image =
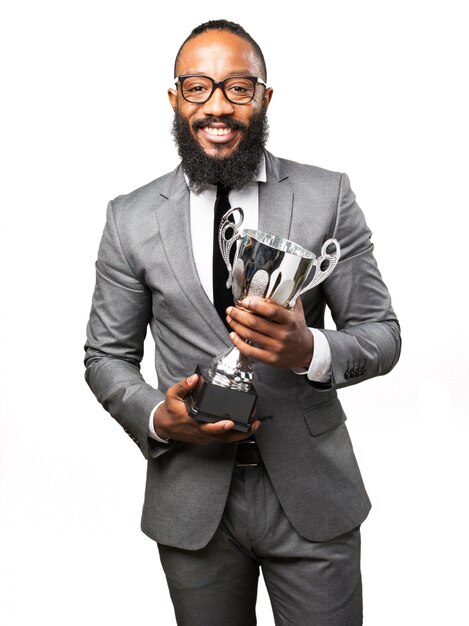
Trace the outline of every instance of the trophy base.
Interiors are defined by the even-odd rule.
[[[210,381],[209,374],[210,368],[198,365],[195,373],[199,376],[197,385],[190,395],[186,397],[189,415],[201,422],[213,423],[226,419],[232,420],[234,424],[234,431],[249,432],[251,419],[252,419],[257,398],[257,394],[253,388],[248,391],[241,391],[221,386]]]

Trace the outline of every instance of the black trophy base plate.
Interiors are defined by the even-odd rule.
[[[248,432],[251,427],[250,423],[252,419],[257,398],[257,394],[253,388],[246,392],[225,388],[210,381],[208,376],[209,368],[204,366],[198,365],[195,372],[199,377],[196,387],[186,398],[189,414],[200,422],[213,423],[226,419],[233,420],[235,431]]]

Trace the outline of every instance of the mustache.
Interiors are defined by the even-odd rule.
[[[230,118],[218,117],[208,117],[203,119],[195,120],[192,124],[193,129],[199,129],[210,125],[214,123],[222,123],[232,130],[238,130],[245,131],[249,128],[241,122]]]

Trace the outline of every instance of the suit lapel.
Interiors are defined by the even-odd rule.
[[[201,284],[196,267],[192,249],[190,225],[190,196],[181,167],[178,167],[169,182],[167,190],[161,193],[161,202],[157,210],[157,219],[166,258],[182,291],[184,292],[194,308],[209,325],[217,335],[227,346],[231,344],[226,329]]]
[[[157,219],[166,258],[182,291],[186,294],[193,307],[210,326],[219,338],[227,346],[231,345],[226,329],[201,284],[193,257],[190,227],[190,196],[181,166],[168,179],[167,188],[160,193],[160,201],[157,211]],[[259,183],[259,229],[288,239],[290,233],[293,207],[293,193],[288,181],[288,176],[283,174],[280,161],[266,151],[267,183]]]
[[[288,180],[288,175],[283,174],[280,162],[274,156],[266,152],[267,183],[259,183],[259,223],[258,230],[268,232],[285,238],[289,238],[290,233],[293,209],[293,202],[294,196]]]

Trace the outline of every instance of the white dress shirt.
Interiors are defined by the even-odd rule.
[[[197,194],[190,190],[190,219],[192,248],[199,279],[209,298],[213,303],[212,269],[214,207],[216,199],[217,190],[215,186],[209,186]],[[259,185],[267,182],[265,158],[263,158],[257,175],[249,185],[240,190],[233,190],[228,194],[231,207],[242,207],[244,214],[243,228],[257,230],[258,226],[259,202]],[[329,382],[331,374],[331,354],[328,342],[324,334],[318,329],[310,328],[314,339],[314,347],[313,356],[309,369],[292,369],[298,375],[307,375],[310,380],[318,382]],[[161,402],[152,410],[149,421],[149,435],[158,441],[164,443],[169,441],[158,437],[154,429],[153,416]]]

